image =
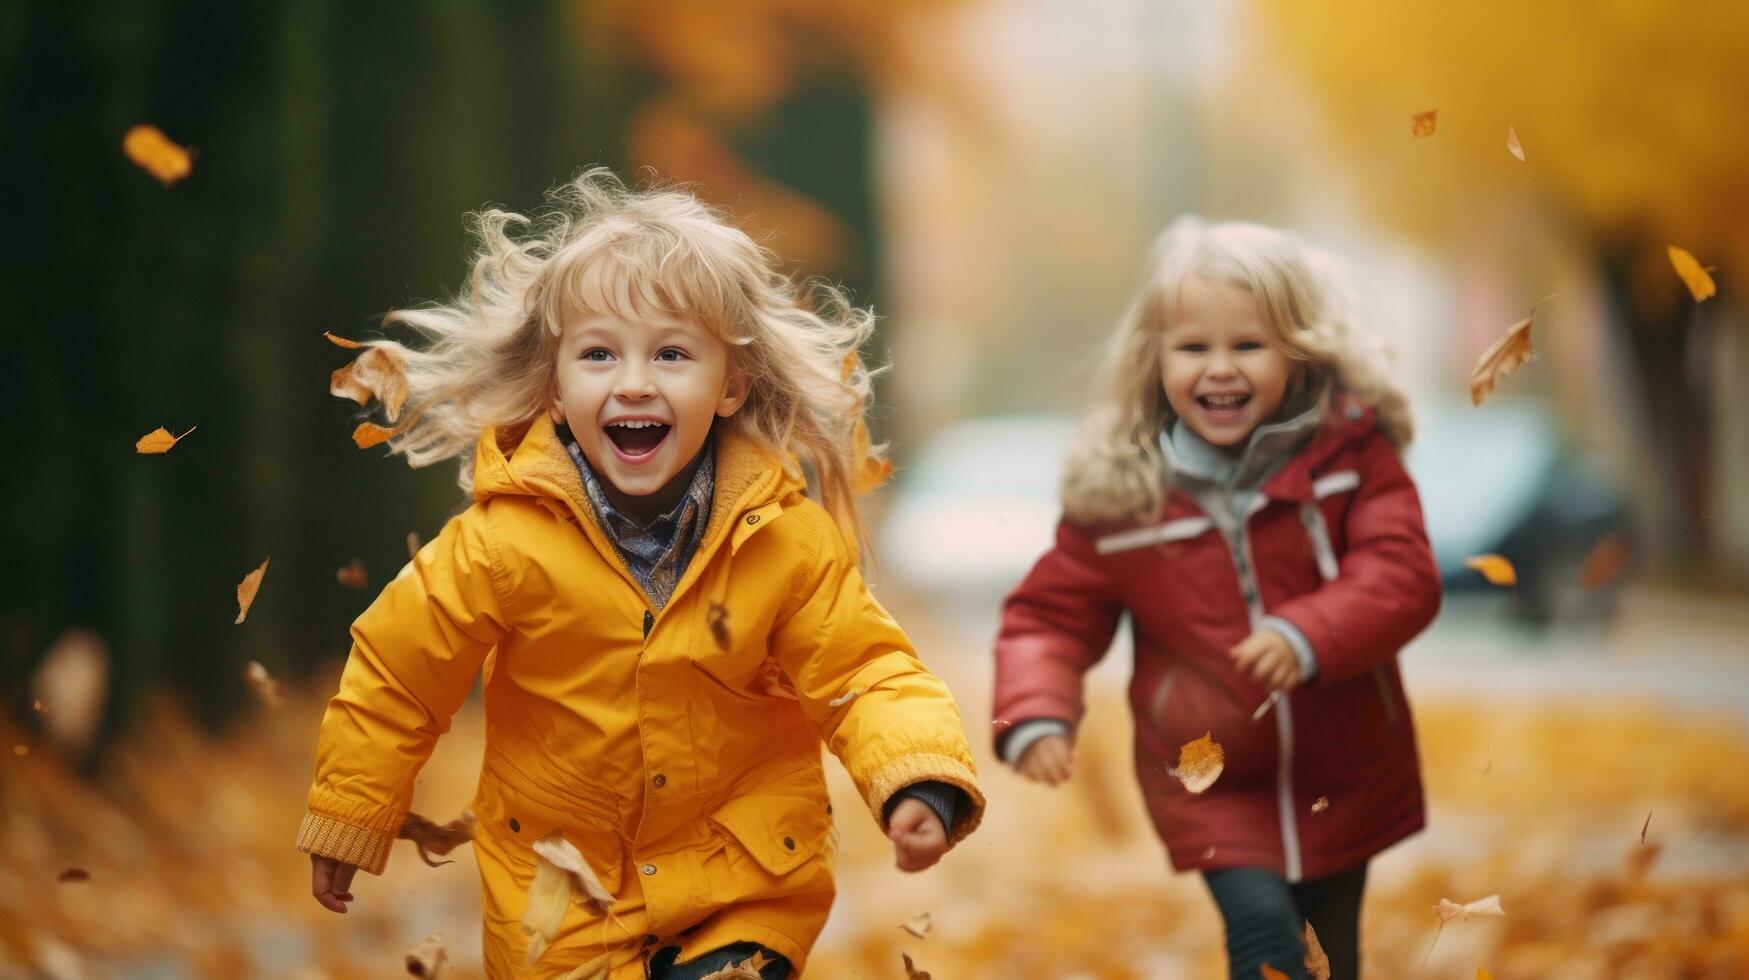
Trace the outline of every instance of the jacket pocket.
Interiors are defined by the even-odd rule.
[[[832,829],[830,816],[822,803],[809,798],[782,794],[754,793],[730,799],[711,814],[709,818],[731,838],[730,846],[746,855],[761,873],[775,879],[789,875],[820,854],[829,842]],[[750,870],[733,863],[737,865],[737,875]]]
[[[605,819],[588,812],[566,813],[539,803],[502,785],[483,782],[474,802],[478,833],[489,833],[505,844],[510,854],[519,855],[531,867],[536,863],[533,844],[556,830],[581,853],[605,889],[618,896],[626,850],[621,834]]]

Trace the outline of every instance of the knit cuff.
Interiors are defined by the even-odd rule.
[[[897,793],[920,782],[933,781],[953,786],[966,794],[966,806],[955,814],[955,826],[950,829],[948,841],[950,847],[972,833],[981,821],[985,804],[983,795],[976,785],[976,773],[969,764],[955,757],[934,753],[917,753],[900,756],[875,771],[865,782],[863,788],[866,803],[875,819],[881,820],[886,811],[886,804]]]
[[[373,875],[380,875],[385,867],[395,836],[344,823],[313,812],[306,812],[298,832],[296,846],[299,851],[328,857],[343,863],[353,865]]]
[[[1259,625],[1277,632],[1286,639],[1293,651],[1300,668],[1300,682],[1305,683],[1315,679],[1319,672],[1318,663],[1311,642],[1302,630],[1292,622],[1280,616],[1264,616]]]
[[[940,820],[946,834],[951,836],[956,813],[965,794],[958,787],[937,781],[927,780],[908,786],[892,796],[884,806],[883,820],[889,823],[893,812],[904,799],[916,799],[928,806]]]

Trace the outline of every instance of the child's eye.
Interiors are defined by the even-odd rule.
[[[1251,351],[1263,349],[1265,345],[1257,341],[1244,341],[1235,345],[1235,349],[1241,351]]]
[[[588,361],[607,361],[612,359],[611,353],[605,349],[597,347],[586,350],[581,354],[581,359]]]
[[[659,352],[655,358],[659,361],[668,361],[670,362],[683,360],[687,357],[686,352],[678,348],[666,348]]]
[[[1200,343],[1183,343],[1177,346],[1177,350],[1188,353],[1203,353],[1207,351],[1207,345]]]

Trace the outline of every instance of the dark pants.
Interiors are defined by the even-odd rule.
[[[1231,978],[1251,980],[1260,976],[1260,966],[1267,963],[1295,980],[1307,978],[1304,962],[1304,925],[1309,920],[1330,963],[1332,980],[1356,980],[1359,973],[1359,917],[1367,869],[1364,863],[1356,869],[1319,880],[1290,884],[1274,871],[1244,868],[1205,872],[1204,879],[1224,918]]]
[[[790,976],[791,968],[787,959],[755,943],[743,942],[719,948],[707,953],[688,963],[675,965],[680,950],[678,946],[665,947],[657,952],[650,964],[649,977],[653,980],[697,980],[731,965],[742,963],[758,952],[763,953],[768,963],[759,971],[763,980],[785,980]]]

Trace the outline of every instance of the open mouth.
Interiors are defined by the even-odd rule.
[[[1199,395],[1196,400],[1201,407],[1208,413],[1219,416],[1224,415],[1233,415],[1239,413],[1251,399],[1250,394]]]
[[[604,432],[617,450],[624,456],[635,459],[650,455],[657,450],[671,430],[669,425],[653,421],[637,420],[610,423],[603,427]]]

